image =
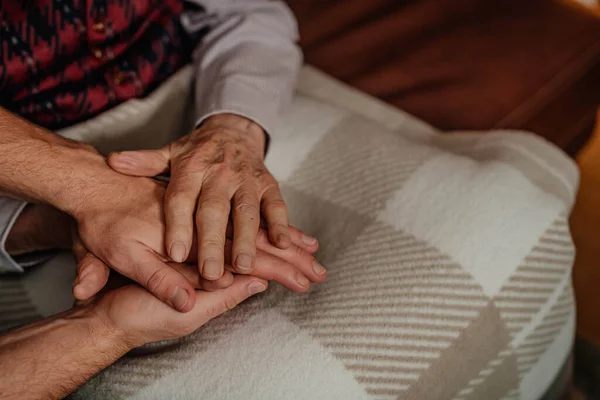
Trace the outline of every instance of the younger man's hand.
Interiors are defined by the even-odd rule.
[[[180,312],[188,312],[194,308],[196,301],[194,288],[182,274],[168,265],[165,253],[163,204],[165,189],[164,184],[148,178],[131,178],[113,172],[116,178],[104,187],[99,187],[90,195],[81,211],[74,215],[77,223],[78,234],[85,248],[104,264],[140,284],[162,301]],[[80,289],[75,287],[74,292],[77,297]]]

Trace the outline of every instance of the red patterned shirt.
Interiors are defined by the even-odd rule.
[[[58,129],[90,118],[131,98],[145,96],[189,60],[190,50],[184,43],[184,33],[179,20],[183,7],[183,0],[0,0],[0,105],[5,108],[33,122],[51,129]]]

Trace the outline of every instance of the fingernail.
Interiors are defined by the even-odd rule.
[[[304,234],[303,234],[301,238],[302,241],[309,246],[315,244],[317,241],[317,239],[308,235]]]
[[[258,281],[253,281],[248,285],[248,289],[250,296],[260,293],[266,290],[267,286],[263,283]]]
[[[185,261],[186,253],[186,246],[181,242],[178,241],[173,243],[170,249],[170,253],[171,257],[175,262],[179,262],[181,263]]]
[[[135,163],[135,157],[128,153],[121,152],[116,154],[117,158],[116,157],[117,162],[123,165],[134,165]]]
[[[305,276],[300,273],[297,273],[296,276],[296,282],[301,286],[306,286],[310,284],[310,282]]]
[[[252,257],[246,254],[241,254],[237,256],[236,263],[236,270],[241,273],[247,273],[251,272],[252,268]]]
[[[318,275],[323,275],[326,271],[326,269],[320,264],[315,260],[314,262],[313,260],[313,271]]]
[[[212,280],[216,280],[221,277],[222,273],[221,263],[217,260],[213,258],[209,258],[204,261],[202,275],[205,279]]]
[[[186,305],[189,299],[189,295],[186,290],[183,289],[179,287],[176,287],[170,299],[171,302],[178,311],[181,311]]]

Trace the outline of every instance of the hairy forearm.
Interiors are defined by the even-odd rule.
[[[84,382],[125,354],[129,349],[124,340],[100,320],[90,308],[81,307],[24,327],[0,336],[0,397],[4,399],[25,399],[33,398],[56,399],[62,398],[73,391]]]
[[[102,186],[108,186],[115,177],[107,165],[103,156],[90,147],[61,137],[32,124],[0,108],[0,194],[17,199],[50,204],[63,211],[73,215],[79,212],[91,198],[102,192]]]

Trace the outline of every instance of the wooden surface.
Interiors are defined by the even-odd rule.
[[[597,127],[595,136],[578,158],[578,163],[581,169],[581,178],[580,191],[571,219],[571,226],[577,251],[576,260],[573,273],[575,293],[577,300],[578,334],[600,346],[600,128]]]
[[[600,112],[595,135],[578,158],[581,174],[580,190],[571,219],[571,228],[577,250],[577,254],[573,272],[573,276],[577,306],[577,330],[579,335],[591,341],[600,347]],[[599,1],[587,1],[582,3],[588,6],[594,11],[600,13]]]

